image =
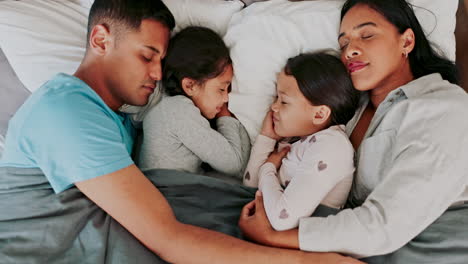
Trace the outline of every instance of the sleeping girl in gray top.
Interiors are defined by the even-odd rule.
[[[205,162],[218,173],[232,176],[240,182],[242,173],[248,160],[250,151],[250,142],[246,130],[227,108],[228,95],[233,74],[232,62],[229,55],[229,51],[222,39],[210,29],[199,27],[188,27],[174,36],[170,42],[164,67],[162,84],[165,94],[159,103],[150,110],[143,120],[143,139],[139,155],[139,166],[142,170],[155,168],[172,169],[195,173],[205,173],[201,165]]]

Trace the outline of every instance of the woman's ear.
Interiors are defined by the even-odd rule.
[[[184,79],[183,77],[181,84],[184,91],[187,96],[192,97],[198,90],[198,88],[196,84],[196,81],[190,78],[186,77]]]
[[[410,28],[408,28],[401,36],[402,45],[401,45],[403,49],[402,53],[404,54],[408,54],[414,49],[415,43],[415,38],[414,31]]]
[[[329,119],[331,114],[331,110],[328,106],[324,105],[319,105],[321,106],[315,106],[314,109],[313,114],[313,118],[312,120],[314,125],[323,125],[327,123]]]

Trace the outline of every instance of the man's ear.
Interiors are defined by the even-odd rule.
[[[329,119],[331,114],[331,110],[328,106],[324,105],[319,105],[321,106],[315,106],[314,109],[313,114],[313,118],[312,120],[314,125],[322,125],[326,123]]]
[[[109,46],[112,41],[111,39],[110,32],[106,25],[101,24],[99,25],[94,26],[90,34],[89,45],[92,51],[100,55],[101,55],[105,54],[108,49]]]
[[[198,91],[198,86],[196,85],[196,81],[190,78],[187,77],[183,78],[181,84],[184,91],[187,96],[191,97],[197,93]]]

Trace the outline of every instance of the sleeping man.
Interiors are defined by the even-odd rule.
[[[162,263],[158,256],[172,263],[312,263],[319,261],[334,263],[355,263],[354,260],[331,253],[321,254],[271,248],[253,244],[213,231],[179,222],[164,196],[134,164],[131,158],[134,130],[127,116],[116,111],[124,104],[145,105],[161,77],[161,60],[165,57],[171,30],[175,24],[173,16],[160,0],[95,0],[89,15],[87,51],[81,65],[73,76],[60,73],[32,94],[11,120],[7,134],[4,154],[0,163],[0,263]]]

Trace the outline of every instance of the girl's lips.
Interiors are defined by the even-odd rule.
[[[348,64],[348,69],[350,73],[356,72],[364,68],[369,65],[368,63],[358,62],[351,62],[349,63]]]

